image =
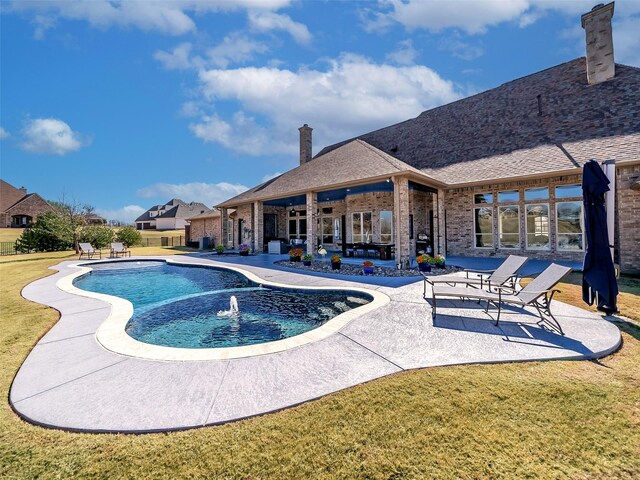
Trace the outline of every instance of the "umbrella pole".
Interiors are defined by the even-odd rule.
[[[615,267],[614,248],[615,208],[616,184],[616,175],[615,160],[608,160],[602,163],[603,170],[610,182],[609,185],[610,190],[605,195],[605,206],[607,217],[608,238],[611,256]]]

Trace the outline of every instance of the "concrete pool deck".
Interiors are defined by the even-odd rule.
[[[480,307],[470,302],[444,301],[435,322],[431,317],[431,307],[422,299],[422,281],[394,288],[314,276],[264,267],[242,265],[243,269],[269,282],[301,286],[358,287],[377,291],[390,297],[389,303],[352,320],[337,332],[321,340],[284,351],[243,358],[199,361],[169,361],[149,360],[116,354],[105,349],[96,341],[96,331],[112,312],[112,306],[103,300],[67,293],[56,287],[59,280],[77,271],[76,265],[87,261],[66,261],[54,267],[57,273],[27,285],[22,292],[25,298],[57,309],[62,317],[37,343],[17,373],[10,390],[10,404],[20,416],[35,424],[63,429],[96,432],[151,432],[191,428],[236,420],[279,410],[365,382],[408,369],[459,364],[564,359],[586,359],[602,357],[617,349],[621,341],[619,329],[599,315],[555,301],[552,308],[567,335],[562,336],[538,325],[536,315],[521,309],[505,310],[497,328]],[[183,263],[224,266],[228,264],[197,257],[141,257],[133,260],[162,260],[173,258]]]

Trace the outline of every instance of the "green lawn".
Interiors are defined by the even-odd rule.
[[[22,233],[24,229],[20,228],[0,228],[0,242],[15,242]]]
[[[16,257],[0,263],[0,302],[0,385],[5,402],[0,411],[0,478],[272,478],[277,479],[300,478],[485,478],[634,479],[640,477],[640,328],[622,323],[624,346],[620,351],[597,362],[544,362],[446,367],[405,372],[364,384],[285,411],[226,425],[183,432],[141,435],[78,434],[40,428],[24,422],[13,413],[6,400],[12,378],[38,338],[58,320],[57,311],[21,299],[19,292],[26,283],[53,272],[46,268],[71,255],[67,252]]]

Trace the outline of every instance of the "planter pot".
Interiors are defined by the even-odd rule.
[[[436,264],[436,268],[443,269],[445,269],[445,265],[446,266],[443,262],[443,264]]]
[[[332,262],[331,265],[333,270],[340,270],[341,264],[340,262]]]
[[[290,259],[291,262],[299,262],[301,261],[301,257],[299,256],[291,256]]]
[[[363,270],[364,274],[369,275],[374,273],[374,267],[363,267]]]
[[[425,262],[421,263],[419,263],[418,266],[420,272],[431,272],[431,266],[429,263]]]
[[[311,263],[313,263],[309,260],[304,260],[303,262],[304,266],[311,266]]]
[[[240,251],[239,254],[241,256],[247,256],[249,255],[249,251]]]

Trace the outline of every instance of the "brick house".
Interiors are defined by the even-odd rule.
[[[35,221],[39,215],[52,208],[42,197],[35,193],[28,193],[25,187],[17,188],[0,179],[0,227],[5,228],[22,228],[26,227]]]
[[[250,240],[260,252],[270,238],[305,240],[309,252],[315,252],[320,243],[330,250],[345,250],[346,243],[369,242],[394,245],[396,261],[403,266],[425,246],[416,240],[425,240],[433,252],[448,255],[502,256],[515,253],[535,258],[581,261],[584,251],[581,175],[583,165],[591,159],[612,165],[610,178],[615,180],[615,256],[623,272],[640,274],[640,82],[640,69],[614,63],[611,27],[613,3],[598,7],[581,17],[586,32],[587,56],[503,84],[497,88],[427,111],[417,117],[322,149],[315,157],[311,157],[311,127],[300,127],[300,166],[218,205],[221,215],[222,236],[230,247]]]
[[[188,224],[185,228],[185,236],[187,242],[201,242],[203,238],[209,238],[209,246],[214,246],[222,243],[221,212],[217,209],[209,209],[206,211],[198,214],[191,217],[187,218]]]
[[[187,223],[187,219],[195,215],[209,211],[208,207],[202,203],[198,202],[193,202],[187,203],[179,199],[175,198],[162,205],[155,205],[138,217],[135,222],[137,230],[146,230],[150,229],[161,230],[174,230],[184,228]]]

